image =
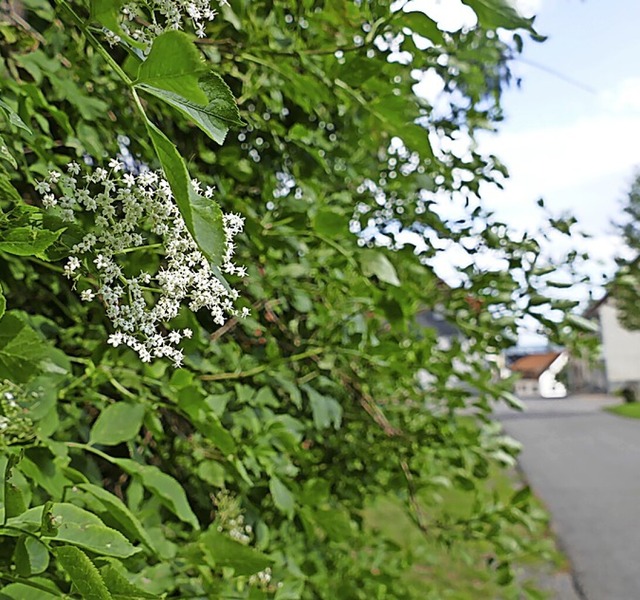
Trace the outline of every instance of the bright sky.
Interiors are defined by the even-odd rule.
[[[632,0],[538,0],[536,28],[549,39],[541,44],[528,42],[522,59],[513,68],[523,79],[522,88],[508,90],[503,101],[507,118],[497,134],[485,146],[503,158],[510,170],[511,179],[504,192],[488,197],[489,203],[501,217],[514,224],[530,222],[535,216],[535,201],[542,196],[553,211],[568,210],[575,214],[583,228],[599,236],[589,247],[595,255],[602,256],[613,253],[618,246],[612,236],[611,221],[619,218],[621,201],[640,162],[640,40],[636,27],[640,20],[640,1]],[[548,70],[556,71],[561,77],[551,74]]]
[[[526,15],[536,14],[535,28],[549,39],[541,44],[527,39],[522,59],[512,65],[514,74],[522,78],[522,86],[506,90],[503,100],[505,118],[497,134],[481,138],[481,149],[498,155],[509,169],[511,177],[503,190],[484,190],[483,203],[496,212],[496,217],[517,229],[531,228],[542,221],[542,214],[535,202],[541,197],[553,213],[570,212],[578,218],[580,227],[595,236],[580,250],[588,250],[595,260],[587,269],[595,273],[612,273],[614,266],[612,258],[620,252],[622,245],[610,222],[621,217],[621,205],[636,168],[640,168],[640,36],[637,32],[640,16],[640,0],[518,0],[517,4]],[[414,4],[437,21],[442,29],[454,30],[475,23],[475,14],[458,0],[415,0]],[[437,82],[424,81],[423,91],[427,97],[438,92]],[[445,252],[439,269],[444,279],[453,255]]]

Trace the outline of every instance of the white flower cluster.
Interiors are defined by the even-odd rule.
[[[148,46],[152,43],[153,39],[166,31],[182,29],[185,21],[189,22],[195,33],[200,38],[206,37],[205,27],[208,22],[213,21],[217,13],[211,6],[210,0],[131,0],[123,5],[121,11],[123,18],[121,25],[122,30],[130,37]],[[110,43],[115,43],[120,40],[111,33],[109,39]],[[218,0],[221,5],[228,4],[227,0]]]
[[[90,283],[80,294],[82,301],[101,300],[116,331],[107,340],[114,347],[124,344],[136,351],[145,363],[156,357],[169,357],[177,367],[182,363],[183,353],[177,346],[183,338],[190,338],[193,333],[189,329],[166,331],[166,323],[177,316],[184,300],[193,312],[206,307],[216,324],[223,325],[228,315],[239,315],[233,304],[239,293],[225,286],[213,273],[207,260],[199,250],[173,200],[170,186],[158,172],[145,171],[137,176],[122,172],[124,164],[112,158],[108,170],[100,167],[81,177],[81,168],[76,162],[69,163],[66,175],[52,170],[46,179],[35,186],[45,207],[57,210],[63,221],[74,222],[84,213],[95,227],[74,246],[64,268],[66,277]],[[243,229],[243,218],[235,214],[223,214],[223,225],[228,247],[220,269],[225,273],[240,276],[246,275],[246,269],[232,264],[235,246],[232,239]],[[155,274],[143,270],[131,275],[132,254],[151,250],[162,258]],[[210,199],[213,194],[212,188],[207,188],[203,194]],[[196,190],[200,190],[200,182],[192,181]],[[241,316],[248,315],[248,309],[243,309]]]

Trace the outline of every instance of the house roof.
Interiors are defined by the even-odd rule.
[[[538,379],[542,373],[547,370],[552,363],[560,356],[560,352],[553,351],[550,352],[526,355],[518,359],[510,366],[511,370],[522,374],[525,379]]]

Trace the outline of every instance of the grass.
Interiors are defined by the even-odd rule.
[[[630,418],[640,419],[640,402],[634,402],[632,403],[625,403],[605,408],[606,411],[617,415],[625,417]]]
[[[413,566],[407,571],[407,578],[415,592],[415,598],[441,600],[490,600],[523,598],[545,598],[545,594],[535,594],[536,583],[523,575],[520,581],[526,589],[532,590],[530,596],[523,596],[517,592],[514,586],[506,587],[498,586],[495,575],[487,564],[487,559],[490,555],[490,545],[486,542],[474,540],[456,543],[453,548],[448,549],[418,529],[397,500],[381,498],[365,512],[365,520],[370,527],[394,542],[402,548],[412,560]],[[539,555],[523,557],[519,566],[521,571],[530,575],[551,574],[567,569],[567,563],[557,550],[547,525],[542,523],[537,530],[530,531],[522,526],[510,525],[504,533],[518,539],[525,537],[530,540],[543,542],[549,550],[545,558]],[[458,490],[444,490],[441,503],[424,506],[431,522],[439,521],[444,515],[465,516],[473,510],[471,493]],[[513,493],[514,480],[505,473],[496,471],[487,480],[487,492],[494,493],[506,503]]]

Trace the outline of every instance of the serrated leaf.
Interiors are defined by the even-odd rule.
[[[19,227],[5,231],[0,234],[0,251],[19,256],[31,256],[40,254],[55,242],[62,235],[63,230],[55,231],[28,226],[23,227]]]
[[[365,276],[370,277],[375,275],[379,280],[394,286],[401,286],[400,280],[399,280],[394,266],[382,252],[378,251],[370,251],[364,253],[360,259],[362,269]]]
[[[209,72],[201,75],[198,79],[198,84],[205,94],[207,99],[204,103],[197,103],[174,92],[143,84],[139,88],[163,100],[189,117],[212,139],[219,144],[223,144],[230,127],[234,125],[242,126],[236,103],[230,89],[221,77],[213,72]]]
[[[145,591],[130,582],[123,573],[124,569],[120,569],[114,564],[108,564],[100,568],[100,573],[108,589],[112,595],[133,600],[142,598],[145,599],[155,599],[160,596]]]
[[[145,410],[144,406],[140,404],[133,404],[125,402],[117,402],[107,406],[100,414],[98,418],[93,425],[90,434],[90,444],[115,445],[134,439],[137,435],[141,427],[144,418]]]
[[[214,566],[219,568],[228,567],[233,568],[237,576],[254,574],[272,565],[273,561],[267,555],[233,540],[212,528],[211,528],[200,536],[199,543],[203,550],[206,557],[213,561]]]
[[[156,495],[162,503],[166,507],[183,521],[189,524],[195,529],[200,529],[199,523],[189,504],[184,490],[177,480],[153,466],[142,465],[130,459],[113,459],[113,462],[129,474],[139,477],[143,486]]]
[[[93,563],[83,551],[73,546],[62,546],[55,550],[56,557],[59,564],[68,574],[72,582],[85,600],[114,600],[99,572]]]
[[[14,553],[14,557],[17,573],[23,577],[27,577],[44,572],[48,568],[49,562],[49,552],[46,546],[39,540],[31,536],[22,536],[18,541]]]
[[[129,536],[142,542],[151,550],[155,553],[157,551],[150,537],[138,519],[119,498],[100,487],[89,483],[81,483],[74,486],[90,494],[101,502],[109,512],[110,517],[120,524]]]
[[[44,342],[28,324],[10,311],[0,319],[0,379],[9,379],[17,383],[24,383],[38,373],[40,362],[45,353],[47,348]]]
[[[275,506],[283,513],[290,517],[292,516],[295,506],[295,501],[291,492],[282,482],[277,476],[271,476],[269,483],[269,487]]]
[[[174,144],[151,122],[147,120],[147,129],[165,174],[181,213],[190,232],[205,257],[215,266],[220,264],[226,248],[226,240],[223,225],[222,212],[217,202],[199,195],[194,191],[185,163]]]

